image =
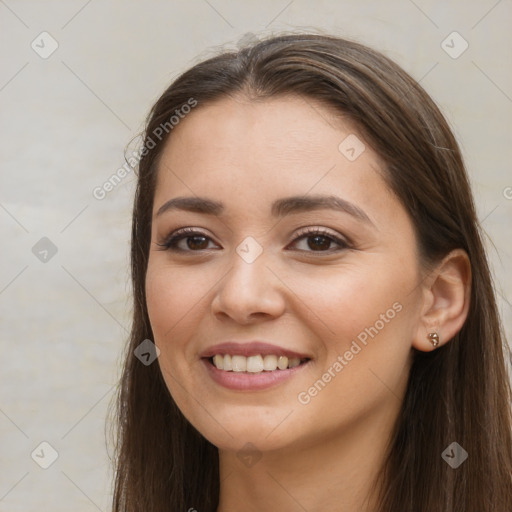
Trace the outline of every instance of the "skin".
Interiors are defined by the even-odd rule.
[[[198,107],[174,128],[161,157],[155,193],[150,254],[146,280],[147,305],[156,344],[161,351],[158,361],[166,383],[179,408],[196,429],[219,448],[221,480],[220,512],[231,510],[258,511],[372,511],[378,509],[370,494],[403,400],[411,361],[411,348],[433,350],[426,333],[436,330],[444,343],[460,329],[467,313],[469,272],[466,255],[457,250],[428,272],[420,265],[413,226],[403,206],[383,182],[379,157],[349,122],[334,117],[327,107],[292,96],[256,102],[240,96]],[[298,374],[270,390],[232,391],[213,382],[198,355],[209,346],[228,340],[256,340],[263,340],[307,354],[312,360]],[[366,222],[344,212],[325,209],[289,214],[279,219],[271,216],[270,204],[279,198],[319,194],[336,195],[364,210],[370,221]],[[320,379],[366,328],[373,327],[383,314],[388,320],[357,354],[322,389],[305,404],[298,400]],[[220,217],[177,209],[157,215],[157,210],[170,199],[185,196],[206,197],[224,203],[226,209]],[[173,252],[160,246],[172,232],[184,227],[194,227],[207,239],[182,239],[178,244],[185,252]],[[349,134],[356,134],[367,148],[352,162],[337,147]],[[257,241],[264,252],[250,265],[235,250],[248,235]],[[330,235],[351,241],[348,246],[339,246],[328,238],[297,237],[300,228],[324,228]],[[242,456],[250,442],[257,456],[250,460]],[[385,313],[396,304],[401,307],[391,320]]]

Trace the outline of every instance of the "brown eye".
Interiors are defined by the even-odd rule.
[[[187,243],[188,248],[192,250],[199,250],[206,249],[208,245],[208,241],[207,237],[201,236],[193,236],[191,237],[186,237]]]
[[[178,252],[200,252],[209,249],[208,245],[211,240],[208,236],[201,232],[197,231],[192,228],[183,228],[173,233],[162,242],[157,244],[164,250],[168,250]]]
[[[308,247],[312,249],[313,250],[322,250],[329,249],[332,242],[332,240],[327,237],[321,235],[317,235],[319,236],[307,237],[308,243]]]
[[[302,231],[298,237],[294,240],[293,244],[297,246],[298,242],[306,241],[305,248],[299,248],[299,250],[306,252],[334,252],[349,248],[349,243],[337,236],[323,229],[315,228],[303,231]],[[338,248],[332,246],[333,244],[338,246]]]

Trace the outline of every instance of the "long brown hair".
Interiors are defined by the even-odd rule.
[[[134,350],[144,339],[153,339],[146,305],[145,278],[148,261],[154,189],[159,157],[172,130],[169,119],[193,99],[198,107],[238,93],[255,100],[291,94],[316,100],[351,120],[384,162],[384,178],[412,219],[424,264],[434,263],[450,251],[460,247],[468,253],[472,276],[469,316],[459,333],[449,342],[431,352],[414,351],[406,394],[381,475],[380,512],[505,512],[512,509],[512,443],[511,388],[503,354],[510,356],[499,319],[493,287],[468,179],[457,143],[439,109],[417,82],[392,61],[375,51],[357,43],[331,36],[294,34],[270,38],[237,51],[227,52],[197,64],[177,78],[152,107],[147,120],[133,211],[131,261],[134,302],[133,323],[117,399],[114,512],[171,512],[193,508],[203,512],[214,512],[218,506],[219,489],[218,450],[190,425],[171,398],[157,363],[146,366],[134,356]],[[441,454],[454,440],[468,452],[468,459],[455,470],[442,459]]]

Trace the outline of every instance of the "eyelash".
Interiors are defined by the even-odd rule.
[[[161,243],[157,243],[161,250],[185,253],[202,252],[209,250],[207,249],[198,250],[182,249],[177,247],[178,242],[184,239],[191,238],[195,236],[200,236],[212,240],[206,234],[193,228],[181,228],[170,235]],[[325,251],[301,250],[301,252],[320,253],[329,254],[351,248],[351,244],[346,240],[340,238],[328,231],[322,228],[302,228],[292,243],[298,242],[299,240],[317,236],[323,237],[337,244],[339,248],[334,250],[330,249]]]

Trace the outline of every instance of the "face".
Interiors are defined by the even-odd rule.
[[[238,450],[249,442],[260,450],[297,449],[315,445],[367,422],[380,422],[390,409],[396,409],[407,380],[412,338],[417,327],[421,298],[417,287],[420,271],[413,227],[407,213],[382,179],[379,157],[351,124],[334,117],[327,107],[292,96],[255,103],[242,98],[221,100],[193,111],[174,129],[160,160],[154,200],[152,239],[146,281],[147,304],[155,342],[161,352],[157,361],[169,390],[180,409],[196,429],[222,450]]]

